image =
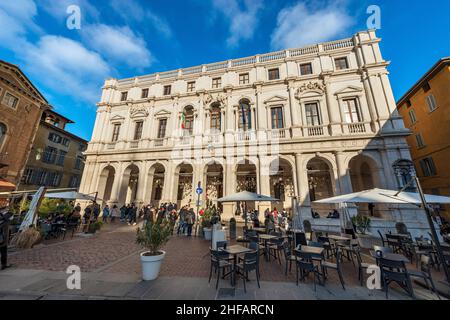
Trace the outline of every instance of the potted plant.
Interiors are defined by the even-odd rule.
[[[88,233],[90,233],[94,234],[99,230],[100,230],[103,224],[103,222],[99,221],[94,221],[96,222],[91,222],[89,225]]]
[[[137,229],[137,234],[136,243],[148,250],[141,253],[140,256],[142,267],[143,280],[147,281],[156,279],[159,273],[162,261],[167,253],[160,248],[168,242],[170,236],[171,236],[174,225],[169,219],[158,218],[155,222],[150,221],[146,223],[144,227]]]
[[[357,216],[352,217],[352,222],[356,229],[357,233],[357,238],[359,243],[362,248],[371,248],[373,245],[373,241],[374,239],[372,235],[368,234],[368,231],[370,231],[371,225],[371,220],[369,217],[359,214],[355,215]]]
[[[211,221],[212,213],[213,213],[211,209],[209,208],[207,208],[204,212],[201,219],[201,228],[202,228],[205,240],[211,240],[212,234],[212,226]]]

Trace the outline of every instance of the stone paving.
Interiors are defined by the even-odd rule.
[[[228,280],[220,280],[219,290],[215,290],[215,282],[208,283],[209,269],[210,265],[208,251],[210,243],[200,238],[180,236],[173,236],[164,249],[167,253],[158,280],[146,282],[140,280],[141,269],[139,258],[140,247],[135,244],[135,227],[118,224],[114,226],[106,226],[100,233],[88,238],[79,236],[60,242],[45,243],[32,249],[14,252],[9,256],[14,268],[0,272],[0,298],[5,299],[140,299],[256,299],[260,300],[273,299],[384,299],[384,292],[372,291],[360,286],[357,280],[357,271],[351,262],[345,262],[343,271],[346,287],[345,292],[341,287],[336,274],[331,271],[325,286],[317,286],[317,291],[313,290],[312,278],[296,287],[294,271],[286,277],[284,273],[284,260],[281,265],[276,261],[266,262],[261,256],[261,289],[257,288],[254,274],[249,275],[251,280],[247,286],[247,293],[244,294],[242,280],[238,281],[236,289],[232,289]],[[66,284],[67,275],[65,271],[68,265],[78,265],[82,272],[82,290],[68,290]],[[415,286],[416,297],[420,299],[437,299],[433,295],[419,287]],[[408,299],[408,296],[395,286],[390,293],[390,299]]]

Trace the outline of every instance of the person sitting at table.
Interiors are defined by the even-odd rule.
[[[311,214],[314,220],[315,219],[319,219],[320,217],[320,215],[316,212],[312,210],[311,209]]]
[[[64,214],[62,213],[58,215],[52,222],[56,224],[60,224],[65,223],[65,219],[66,221]]]
[[[340,216],[338,211],[335,209],[334,208],[333,212],[330,212],[327,217],[327,218],[334,219],[339,219]]]

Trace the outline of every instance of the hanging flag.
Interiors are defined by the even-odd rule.
[[[185,122],[186,114],[184,110],[181,116],[181,128],[184,129],[185,129]]]

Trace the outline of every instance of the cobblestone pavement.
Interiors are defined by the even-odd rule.
[[[28,277],[19,280],[25,281],[21,292],[35,298],[50,297],[58,295],[63,299],[65,294],[89,297],[102,296],[111,291],[124,298],[173,298],[181,295],[186,299],[213,299],[246,297],[253,298],[297,299],[302,297],[306,299],[379,299],[385,296],[378,291],[372,291],[360,286],[357,277],[357,270],[351,262],[344,262],[343,269],[346,291],[341,287],[336,273],[331,270],[325,287],[319,286],[317,293],[312,290],[312,277],[297,288],[295,281],[295,265],[287,277],[284,273],[285,268],[284,260],[267,262],[261,257],[260,264],[263,289],[256,289],[254,274],[250,274],[250,295],[241,293],[243,287],[242,280],[238,282],[236,290],[230,290],[229,280],[220,280],[220,290],[215,291],[214,282],[208,284],[210,261],[208,255],[210,243],[202,238],[180,236],[174,235],[164,248],[166,255],[160,273],[160,279],[150,282],[140,282],[141,270],[139,256],[141,249],[135,242],[135,227],[118,224],[113,226],[108,225],[92,237],[75,237],[64,241],[41,245],[32,249],[14,252],[9,256],[14,268],[7,271],[16,276],[24,272]],[[84,276],[88,275],[86,290],[79,292],[67,292],[64,280],[67,276],[64,272],[69,265],[79,265]],[[6,299],[12,293],[17,294],[18,284],[11,279],[6,282],[1,279],[8,273],[0,272],[0,291]],[[402,291],[394,288],[393,297],[398,299],[408,298]],[[422,298],[434,298],[416,287],[421,292]],[[177,281],[186,286],[187,290],[176,286]],[[160,284],[166,284],[170,289],[174,285],[172,292]],[[137,295],[137,290],[143,295]],[[304,288],[304,292],[298,288]]]

